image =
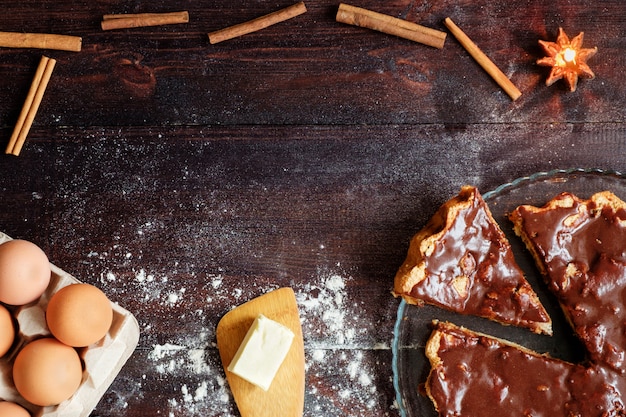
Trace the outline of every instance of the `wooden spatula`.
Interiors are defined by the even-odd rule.
[[[305,379],[303,338],[295,294],[291,288],[280,288],[247,302],[225,314],[218,324],[216,331],[217,344],[221,359],[232,394],[242,417],[302,417],[304,405],[304,389]],[[254,320],[260,314],[289,327],[295,336],[289,351],[267,392],[226,370]]]

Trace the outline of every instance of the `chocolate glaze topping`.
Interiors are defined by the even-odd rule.
[[[425,389],[442,416],[521,416],[606,417],[625,416],[626,384],[626,204],[608,191],[593,195],[589,200],[582,200],[569,193],[560,194],[543,207],[519,206],[510,215],[515,230],[533,254],[549,288],[556,296],[569,321],[588,352],[589,360],[584,364],[573,364],[544,356],[519,346],[446,323],[437,323],[426,348],[432,367]]]
[[[564,311],[587,350],[593,363],[609,367],[623,374],[626,369],[626,210],[613,204],[599,204],[596,198],[583,201],[568,193],[564,193],[553,199],[551,206],[538,209],[530,206],[519,206],[510,217],[518,224],[521,219],[521,231],[536,253],[536,258],[542,263],[547,284],[558,299]]]
[[[493,338],[466,330],[447,323],[437,323],[426,350],[434,349],[436,357],[427,385],[429,394],[442,416],[488,416],[563,417],[583,416],[588,417],[604,417],[623,416],[620,399],[614,388],[608,384],[602,371],[549,358]]]
[[[411,289],[410,296],[460,312],[466,312],[515,324],[541,322],[545,323],[551,321],[542,306],[533,305],[534,292],[523,277],[523,273],[514,260],[510,246],[499,227],[493,220],[486,204],[475,188],[465,187],[459,197],[470,203],[458,212],[444,238],[437,241],[433,251],[426,259],[426,279]]]

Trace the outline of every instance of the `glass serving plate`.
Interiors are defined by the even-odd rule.
[[[548,293],[529,253],[512,230],[512,226],[506,215],[519,205],[526,204],[541,206],[561,192],[571,192],[582,198],[587,198],[596,192],[609,190],[626,201],[626,177],[619,172],[584,169],[571,169],[537,173],[505,184],[483,195],[494,217],[509,239],[517,261],[553,320],[553,336],[536,335],[527,330],[498,324],[485,319],[448,312],[433,306],[416,307],[401,300],[397,313],[392,346],[393,358],[392,365],[397,404],[402,417],[437,417],[436,411],[430,400],[420,393],[420,387],[426,380],[430,366],[423,350],[430,333],[430,324],[433,319],[447,321],[514,342],[539,352],[570,361],[577,362],[583,360],[584,354],[582,347],[576,339],[552,295]]]

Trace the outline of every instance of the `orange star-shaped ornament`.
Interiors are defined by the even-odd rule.
[[[551,66],[552,70],[545,84],[549,86],[560,79],[564,79],[572,92],[576,90],[579,76],[590,78],[594,78],[596,76],[587,64],[587,60],[596,54],[598,48],[588,49],[582,48],[584,32],[582,32],[571,40],[567,36],[562,28],[559,28],[559,32],[556,42],[551,42],[539,40],[539,44],[541,45],[548,56],[537,60],[537,65],[547,66]]]

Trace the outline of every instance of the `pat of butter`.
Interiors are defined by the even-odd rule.
[[[291,346],[294,336],[293,332],[285,326],[260,314],[255,320],[250,328],[227,369],[231,372],[266,391],[268,390],[277,372],[285,358]]]

